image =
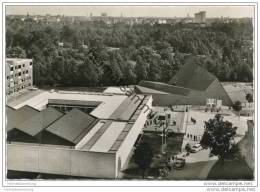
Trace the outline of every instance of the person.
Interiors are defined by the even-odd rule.
[[[186,156],[188,156],[190,151],[191,147],[189,143],[188,142],[185,146],[185,149],[187,153],[186,152]]]

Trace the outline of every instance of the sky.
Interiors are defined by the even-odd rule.
[[[53,6],[55,5],[48,6],[44,6],[36,5],[32,6],[16,5],[6,5],[6,14],[21,15],[25,15],[28,13],[31,15],[42,15],[49,14],[54,15],[79,16],[90,16],[91,12],[95,16],[100,16],[101,12],[106,12],[110,16],[122,16],[120,15],[131,17],[168,17],[185,17],[189,14],[192,18],[196,12],[202,11],[206,11],[206,17],[232,17],[236,18],[245,17],[249,17],[253,18],[254,12],[254,6],[168,6],[153,6],[149,5],[143,6],[118,6],[114,5],[106,6],[81,6]]]

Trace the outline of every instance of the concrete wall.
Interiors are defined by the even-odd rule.
[[[12,144],[7,144],[7,169],[10,170],[25,171],[45,173],[87,177],[102,178],[115,178],[115,154],[111,153],[101,153],[82,151],[66,148],[59,148],[47,146],[40,145],[24,144],[14,144],[10,143]]]
[[[147,107],[144,107],[140,114],[140,115],[134,123],[134,124],[127,136],[121,145],[119,149],[116,154],[117,161],[116,162],[116,166],[117,168],[118,159],[121,158],[121,170],[124,168],[125,164],[127,161],[129,155],[132,150],[136,140],[139,134],[141,133],[147,118],[147,114],[148,115],[150,111],[147,110]],[[146,104],[151,110],[152,106],[152,97],[150,97]]]

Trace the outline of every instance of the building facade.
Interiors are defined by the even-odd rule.
[[[202,12],[195,13],[194,18],[194,23],[205,23],[206,21],[206,12],[204,11],[200,11]]]
[[[9,58],[6,58],[6,95],[9,96],[16,94],[27,88],[32,86],[33,84],[33,72],[32,59]]]
[[[57,92],[46,92],[35,96],[29,99],[21,105],[10,107],[6,106],[7,122],[6,130],[7,134],[7,171],[30,172],[40,174],[53,174],[91,178],[107,178],[111,179],[120,178],[124,169],[125,169],[140,134],[142,134],[142,130],[152,107],[152,96],[137,95],[129,96],[121,94],[93,93],[62,91]],[[88,107],[95,108],[90,111],[84,109]],[[17,157],[22,160],[17,161]]]

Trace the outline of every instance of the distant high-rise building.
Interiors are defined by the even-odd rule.
[[[194,16],[194,23],[205,23],[206,21],[206,12],[204,11],[200,11],[202,12],[195,13]]]
[[[32,67],[32,59],[9,58],[8,58],[6,58],[6,95],[9,96],[13,95],[20,92],[26,88],[31,87],[33,83]]]
[[[102,14],[101,12],[101,17],[107,17],[107,13],[103,12]]]

